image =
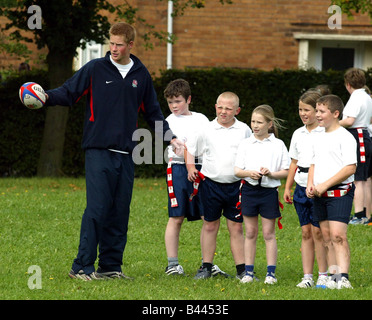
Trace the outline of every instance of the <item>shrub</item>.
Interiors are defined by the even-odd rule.
[[[250,116],[253,109],[260,104],[268,104],[272,106],[277,117],[285,120],[286,129],[279,132],[280,137],[288,147],[293,131],[302,124],[298,116],[298,99],[304,91],[319,84],[328,84],[333,93],[340,96],[345,104],[349,96],[344,86],[343,72],[330,70],[321,72],[314,70],[283,70],[277,69],[270,71],[216,68],[208,69],[166,70],[153,81],[163,113],[165,117],[170,113],[166,102],[163,96],[163,91],[169,82],[177,78],[183,78],[190,83],[192,94],[191,110],[203,113],[211,120],[216,116],[214,106],[217,96],[224,91],[234,91],[240,98],[241,112],[237,119],[250,124]],[[19,88],[24,82],[35,81],[45,88],[49,88],[48,75],[46,71],[35,70],[30,72],[7,77],[5,83],[0,84],[0,108],[1,112],[0,123],[0,176],[32,176],[36,174],[38,160],[45,118],[46,108],[35,111],[26,109],[19,100],[18,93]],[[79,176],[84,174],[84,155],[81,149],[81,140],[83,128],[85,99],[81,99],[78,104],[70,109],[69,118],[66,133],[63,164],[63,172],[69,176]],[[166,163],[162,164],[138,165],[136,169],[136,176],[147,177],[164,176]],[[372,88],[372,69],[368,69],[367,74],[367,85]],[[140,116],[139,127],[149,128]]]

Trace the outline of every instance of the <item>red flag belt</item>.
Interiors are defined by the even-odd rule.
[[[358,135],[360,147],[360,159],[361,163],[365,163],[366,160],[365,155],[365,147],[363,135],[363,129],[361,128],[356,128]]]
[[[193,183],[193,192],[194,193],[190,194],[189,201],[192,201],[195,196],[197,195],[201,181],[203,181],[205,180],[205,176],[199,171],[195,180]]]
[[[345,195],[350,191],[352,187],[352,183],[349,183],[347,189],[341,189],[329,190],[325,192],[320,196],[322,197],[341,197]]]
[[[175,195],[174,192],[172,177],[172,158],[170,158],[168,163],[167,170],[167,182],[168,192],[171,204],[171,207],[178,207],[178,203]]]
[[[172,176],[172,159],[169,159],[168,165],[167,168],[167,182],[168,192],[171,204],[171,207],[178,207],[178,202],[174,192]],[[197,175],[196,179],[193,184],[193,193],[190,195],[189,200],[192,201],[193,197],[197,195],[200,184],[202,180],[205,180],[205,176],[200,172],[198,172]]]

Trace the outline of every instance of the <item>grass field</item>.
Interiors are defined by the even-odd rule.
[[[0,179],[0,300],[192,300],[372,300],[372,227],[364,226],[350,226],[348,234],[351,251],[351,262],[350,279],[354,288],[353,290],[300,289],[295,287],[302,277],[300,245],[301,230],[293,206],[285,205],[282,218],[283,230],[277,229],[278,251],[277,276],[278,284],[274,286],[263,285],[263,281],[249,285],[240,284],[236,279],[217,278],[195,281],[193,277],[201,262],[199,241],[201,222],[185,222],[181,234],[179,259],[189,277],[167,277],[164,273],[167,262],[164,244],[164,233],[167,221],[167,197],[164,179],[136,179],[133,197],[127,247],[124,254],[123,271],[136,280],[123,282],[118,280],[85,282],[70,279],[67,275],[77,252],[81,217],[85,207],[85,180],[68,178],[56,179],[23,178],[14,179]],[[221,223],[221,229],[219,233],[215,263],[223,270],[235,276],[235,269],[229,246],[229,238],[225,223]],[[260,232],[255,268],[258,278],[263,280],[266,268],[264,243]],[[37,266],[41,272],[40,289],[29,289],[34,272],[27,273],[30,266]]]

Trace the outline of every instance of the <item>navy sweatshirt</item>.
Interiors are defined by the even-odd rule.
[[[104,149],[114,149],[131,153],[137,142],[132,140],[132,136],[137,127],[138,113],[142,111],[147,122],[154,131],[156,121],[162,121],[163,138],[169,141],[173,135],[161,111],[153,85],[151,77],[147,69],[135,55],[130,56],[134,64],[124,79],[118,70],[110,61],[110,51],[105,57],[92,60],[86,64],[60,87],[45,92],[50,96],[46,104],[51,106],[56,105],[71,106],[77,102],[82,96],[87,95],[87,99],[82,144],[83,149],[95,148]]]

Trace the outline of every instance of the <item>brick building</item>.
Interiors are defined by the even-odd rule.
[[[344,14],[341,18],[341,29],[329,29],[328,20],[332,15],[327,12],[330,5],[330,0],[234,0],[232,4],[220,5],[218,0],[206,1],[206,7],[199,10],[195,9],[187,10],[184,16],[176,17],[173,21],[173,31],[178,39],[173,47],[172,62],[172,68],[197,67],[197,68],[212,67],[255,68],[267,70],[275,68],[289,69],[299,67],[313,67],[318,69],[354,66],[363,68],[372,67],[372,25],[367,15],[355,16],[353,20],[349,20]],[[166,44],[149,54],[142,52],[140,54],[153,71],[166,68]],[[166,4],[161,8],[153,8],[149,16],[153,19],[154,23],[162,21],[164,30],[166,26]],[[137,1],[143,6],[154,1]],[[332,16],[331,23],[335,23]]]
[[[214,67],[253,68],[268,70],[275,68],[288,69],[300,67],[322,69],[344,69],[353,66],[365,69],[372,66],[372,23],[367,15],[356,15],[351,20],[345,15],[337,16],[337,10],[329,14],[330,0],[233,0],[232,4],[221,5],[218,0],[206,0],[204,9],[187,9],[184,15],[175,17],[172,22],[173,32],[177,38],[176,43],[171,46],[172,54],[168,53],[166,43],[154,42],[154,50],[145,50],[138,41],[133,52],[140,57],[150,71],[156,74],[161,70],[170,67],[180,69],[187,67],[199,68]],[[159,30],[167,31],[168,15],[168,1],[148,0],[129,0],[130,3],[139,8],[139,14]],[[102,56],[108,48],[104,45],[90,44],[85,51],[80,50],[75,65],[77,69],[91,58]],[[0,59],[0,68],[8,64],[8,60]],[[143,25],[136,25],[139,35],[143,33]],[[114,4],[122,2],[119,0],[112,0]],[[340,29],[334,28],[338,22]]]

